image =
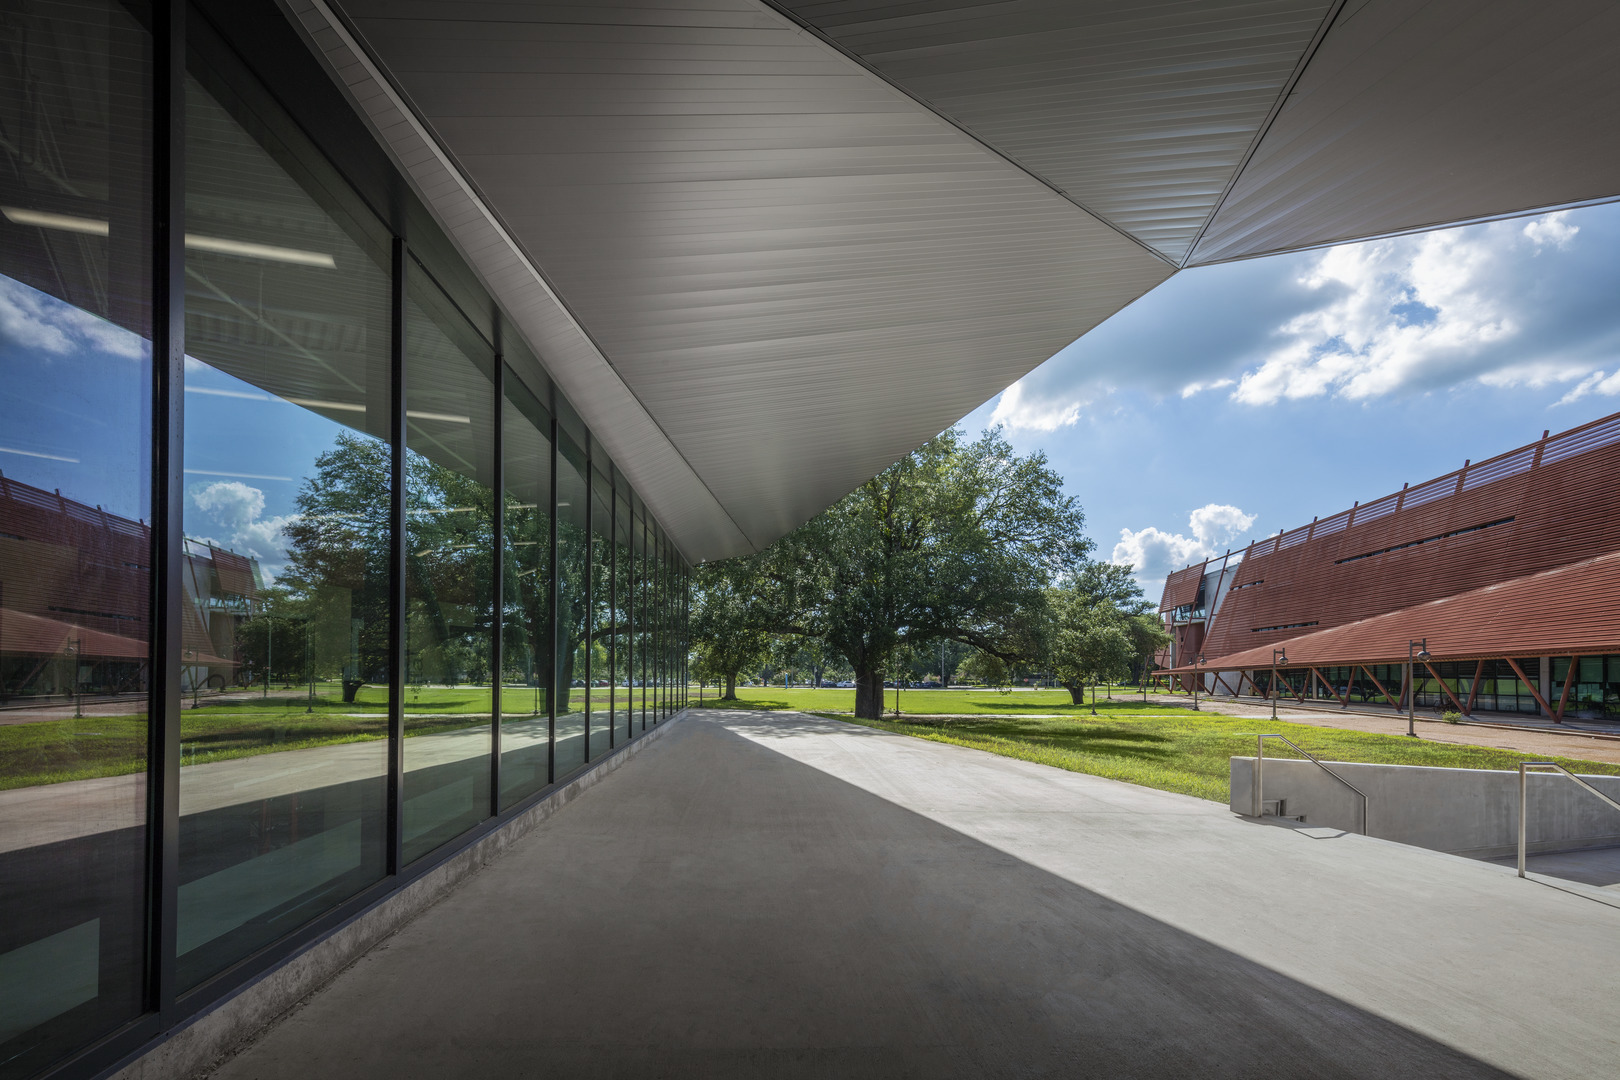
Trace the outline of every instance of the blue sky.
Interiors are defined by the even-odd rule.
[[[1107,321],[962,421],[970,432],[1001,422],[1018,451],[1044,450],[1085,509],[1099,557],[1132,563],[1152,599],[1169,570],[1459,467],[1620,409],[1620,205],[1612,204],[1185,271]]]

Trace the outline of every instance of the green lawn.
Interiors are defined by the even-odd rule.
[[[1530,754],[1288,723],[1168,710],[1160,706],[1115,702],[1095,718],[1087,714],[1053,719],[992,717],[958,720],[851,721],[867,726],[1222,802],[1229,801],[1229,758],[1254,755],[1257,732],[1283,734],[1322,760],[1510,770]],[[1578,772],[1620,775],[1620,766],[1565,758],[1552,759]],[[1266,756],[1296,756],[1283,744],[1268,742]]]
[[[307,690],[276,690],[266,700],[258,697],[201,698],[201,708],[186,708],[181,716],[182,761],[187,765],[325,745],[381,739],[387,736],[387,688],[364,687],[354,703],[343,703],[338,685],[318,683],[312,713]],[[82,718],[0,725],[0,790],[138,772],[145,768],[148,726],[144,716],[90,716]],[[407,737],[465,727],[469,716],[490,714],[490,690],[486,687],[406,687],[405,700]],[[507,713],[532,702],[533,689],[506,688],[502,701]],[[570,704],[575,712],[584,706],[583,690],[575,688]]]
[[[1090,706],[1072,705],[1070,694],[1064,690],[1017,690],[1005,693],[987,689],[939,690],[903,690],[898,691],[901,715],[1042,713],[1089,713]],[[758,709],[791,709],[826,713],[853,712],[855,691],[851,689],[789,689],[766,687],[739,687],[737,701],[719,702],[712,687],[705,690],[701,704],[695,687],[689,691],[689,704],[693,706]],[[897,691],[887,689],[884,698],[885,713],[893,711]],[[1136,692],[1131,688],[1114,688],[1115,700],[1128,699]],[[1106,690],[1099,690],[1098,709],[1107,703]]]

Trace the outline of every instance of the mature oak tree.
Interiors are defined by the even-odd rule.
[[[1017,456],[997,428],[970,442],[956,429],[940,434],[760,554],[743,559],[740,573],[756,582],[751,624],[771,632],[820,638],[846,658],[856,673],[856,716],[878,718],[889,661],[901,644],[951,640],[1011,662],[1038,653],[1029,613],[1039,609],[1048,583],[1081,568],[1092,545],[1083,535],[1083,513],[1041,453]]]
[[[739,672],[760,662],[769,652],[769,636],[762,626],[763,611],[753,608],[756,591],[750,560],[731,560],[700,567],[695,575],[693,605],[689,627],[691,645],[697,659],[696,670],[701,677],[723,683],[726,690],[721,700],[736,700],[736,683]]]

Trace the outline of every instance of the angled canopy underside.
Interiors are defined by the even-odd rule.
[[[718,559],[770,543],[974,408],[1174,272],[1176,268],[1620,195],[1620,79],[1607,44],[1620,38],[1620,9],[1596,0],[1545,3],[1448,0],[1025,0],[937,2],[638,0],[599,6],[394,0],[285,0],[318,52],[477,270],[539,351],[556,381],[689,559]]]

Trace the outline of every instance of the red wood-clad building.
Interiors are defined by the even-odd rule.
[[[1414,690],[1419,708],[1530,713],[1620,720],[1620,414],[1616,414],[1401,490],[1168,576],[1160,608],[1175,639],[1171,670],[1189,689],[1195,676],[1214,694],[1268,694],[1275,660],[1280,694],[1347,704],[1353,701],[1403,703]],[[1425,642],[1431,659],[1418,662],[1410,687],[1405,672],[1412,642]]]

